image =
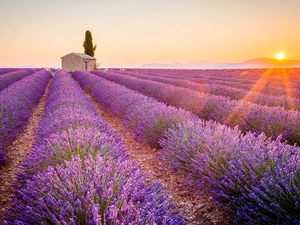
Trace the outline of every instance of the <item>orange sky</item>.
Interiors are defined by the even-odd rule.
[[[229,0],[225,1],[217,0],[206,1],[190,0],[181,1],[173,0],[154,0],[150,1],[134,0],[116,0],[112,1],[94,0],[54,0],[50,1],[38,0],[1,0],[0,5],[0,67],[30,65],[50,67],[60,67],[60,57],[71,52],[83,52],[84,33],[87,29],[92,31],[94,44],[98,46],[95,57],[104,65],[118,65],[131,64],[140,65],[146,63],[166,63],[198,61],[239,62],[258,57],[269,57],[274,58],[278,52],[284,52],[287,59],[300,59],[300,0],[281,1],[277,0],[255,0],[247,1]]]

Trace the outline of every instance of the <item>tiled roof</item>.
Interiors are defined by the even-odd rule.
[[[78,56],[84,59],[90,60],[94,60],[97,59],[89,55],[82,53],[69,53],[77,56]],[[68,54],[62,57],[61,58],[65,57],[66,56],[70,54]]]

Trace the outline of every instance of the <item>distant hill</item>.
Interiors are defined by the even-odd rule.
[[[186,64],[181,63],[167,64],[154,64],[156,63],[146,64],[142,65],[141,68],[160,68],[181,69],[233,69],[237,69],[242,68],[240,69],[249,68],[276,68],[280,67],[291,68],[300,68],[300,60],[280,60],[268,58],[255,58],[239,63],[224,63],[218,62],[202,61],[190,62]]]

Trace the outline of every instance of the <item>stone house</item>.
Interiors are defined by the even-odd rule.
[[[75,70],[79,70],[90,71],[96,69],[96,60],[95,58],[83,53],[71,53],[61,57],[62,61],[62,69],[68,72],[74,72]]]

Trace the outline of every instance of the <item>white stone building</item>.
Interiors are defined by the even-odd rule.
[[[90,71],[96,69],[96,60],[95,58],[83,53],[71,53],[61,57],[62,61],[62,69],[68,72],[74,72],[75,70],[79,70]]]

